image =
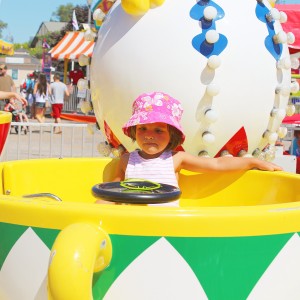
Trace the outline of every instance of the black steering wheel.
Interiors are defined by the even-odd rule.
[[[95,197],[108,201],[119,203],[142,204],[157,204],[170,202],[176,200],[180,197],[181,193],[179,188],[171,185],[158,183],[142,179],[129,179],[124,181],[118,182],[110,182],[99,184],[93,185],[92,191]]]

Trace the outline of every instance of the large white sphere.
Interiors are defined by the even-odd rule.
[[[251,154],[256,148],[263,149],[269,142],[264,132],[277,132],[281,121],[270,115],[273,109],[286,109],[289,96],[284,93],[275,93],[277,86],[290,86],[290,69],[278,68],[277,61],[289,56],[287,44],[274,44],[273,36],[283,30],[278,20],[267,24],[265,17],[271,8],[267,0],[262,3],[252,0],[230,1],[226,0],[206,1],[182,0],[166,0],[164,4],[150,10],[142,16],[133,16],[126,13],[122,8],[120,1],[115,3],[98,33],[98,38],[93,55],[91,69],[91,84],[93,104],[97,119],[102,130],[115,135],[117,139],[109,140],[114,143],[120,142],[130,151],[137,147],[123,133],[121,128],[131,115],[131,107],[134,100],[138,95],[145,92],[162,91],[171,95],[181,101],[184,111],[182,123],[187,138],[182,148],[196,155],[203,150],[214,156],[225,149],[235,156],[242,149]],[[211,22],[201,26],[201,14],[207,5],[213,5],[219,13]],[[210,30],[216,30],[220,37],[215,44],[205,43],[205,33]],[[208,122],[204,112],[212,108],[219,116],[215,122]],[[208,64],[209,56],[217,55],[219,59],[217,68],[211,68]],[[203,132],[208,132],[215,137],[214,143],[206,143],[203,139]],[[211,87],[217,87],[218,93],[208,93]]]

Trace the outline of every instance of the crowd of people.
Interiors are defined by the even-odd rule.
[[[56,123],[61,123],[61,114],[65,98],[69,96],[69,91],[66,85],[60,79],[60,73],[54,73],[53,80],[51,83],[48,82],[45,74],[41,72],[35,72],[28,74],[20,86],[20,96],[16,91],[16,87],[14,81],[7,73],[7,66],[4,64],[0,64],[0,99],[5,101],[0,101],[0,110],[8,111],[12,113],[14,121],[28,122],[28,119],[35,119],[41,123],[45,122],[45,114],[48,107],[52,107],[52,115]],[[55,132],[58,134],[62,132],[60,127],[56,127]],[[22,129],[26,135],[28,129],[24,126]]]

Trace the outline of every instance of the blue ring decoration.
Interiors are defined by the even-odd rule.
[[[207,43],[205,37],[207,30],[216,30],[216,21],[217,21],[223,18],[225,14],[223,9],[218,5],[212,1],[199,0],[196,5],[194,5],[190,11],[190,17],[195,20],[200,21],[202,30],[202,33],[198,35],[193,38],[192,43],[193,47],[204,56],[208,58],[212,55],[218,55],[223,52],[226,47],[228,43],[227,38],[223,35],[219,33],[219,39],[216,43],[212,44]],[[208,4],[216,8],[217,12],[217,16],[214,20],[210,21],[205,20],[204,15],[204,9]]]
[[[95,11],[102,1],[103,0],[95,0],[97,1],[93,1],[91,5],[91,9],[92,13]],[[97,30],[99,30],[101,26],[98,26],[96,20],[93,20],[94,25]]]
[[[265,16],[271,11],[262,3],[257,3],[256,9],[255,12],[257,17],[261,22],[265,23],[268,31],[268,35],[265,40],[265,46],[269,53],[273,56],[276,61],[279,60],[282,54],[283,48],[282,44],[275,44],[273,40],[273,36],[276,34],[274,28],[274,21],[270,22],[268,22]]]
[[[208,58],[213,55],[219,55],[226,47],[228,43],[228,42],[227,38],[223,35],[219,34],[219,39],[216,43],[212,44],[208,43],[205,38],[205,35],[202,34],[195,36],[192,41],[192,44],[194,48],[204,56]]]

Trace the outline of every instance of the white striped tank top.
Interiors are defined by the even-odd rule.
[[[129,158],[127,166],[125,173],[125,179],[132,178],[137,178],[144,179],[160,183],[172,185],[178,187],[178,182],[174,170],[174,166],[172,154],[172,151],[166,151],[162,153],[159,157],[151,159],[145,159],[140,156],[137,149],[136,151],[131,152]]]

